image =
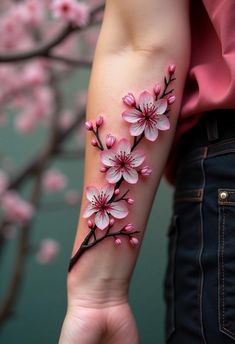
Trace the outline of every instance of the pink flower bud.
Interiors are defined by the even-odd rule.
[[[91,143],[94,147],[98,146],[98,144],[97,140],[93,138],[91,141]]]
[[[176,98],[176,96],[174,95],[170,95],[172,96],[169,96],[167,100],[169,105],[171,105],[175,102]]]
[[[96,126],[98,127],[102,126],[102,125],[104,121],[102,116],[100,115],[99,115],[96,120]]]
[[[130,243],[133,247],[138,245],[139,244],[139,240],[135,237],[131,237],[130,239]]]
[[[175,73],[176,68],[175,64],[171,64],[170,66],[169,64],[168,71],[170,75],[171,75]]]
[[[85,124],[85,126],[87,130],[92,130],[93,129],[93,125],[92,121],[88,120],[90,121],[86,121]]]
[[[105,173],[107,171],[107,167],[103,166],[100,168],[100,172]]]
[[[110,218],[109,221],[109,225],[110,227],[114,225],[115,221],[114,218]]]
[[[88,223],[88,227],[92,229],[94,224],[93,224],[92,220],[89,219],[87,223]]]
[[[136,102],[134,95],[131,93],[129,93],[123,97],[122,98],[123,101],[126,105],[131,106],[135,106]]]
[[[156,96],[158,96],[160,94],[161,90],[161,88],[159,84],[155,84],[153,90]]]
[[[132,223],[128,223],[130,224],[127,224],[124,228],[125,231],[129,232],[134,230],[135,229]]]
[[[110,134],[109,133],[106,137],[106,145],[109,150],[114,144],[116,140],[116,137]]]
[[[114,193],[116,195],[118,195],[120,193],[120,189],[119,188],[115,190]]]
[[[130,198],[127,198],[127,203],[131,205],[134,204],[134,199]]]
[[[149,166],[145,166],[141,168],[139,172],[142,176],[147,176],[151,175],[152,171],[152,170]]]
[[[115,238],[114,243],[117,247],[118,246],[122,244],[122,242],[120,238]]]

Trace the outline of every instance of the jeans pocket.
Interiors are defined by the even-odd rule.
[[[235,340],[235,189],[218,189],[218,208],[219,212],[218,245],[218,281],[219,315],[219,330],[234,340]]]
[[[169,229],[167,234],[168,238],[168,261],[164,281],[164,298],[166,306],[165,323],[165,336],[167,342],[175,330],[175,288],[174,284],[175,274],[175,260],[177,241],[177,235],[178,235],[177,231],[178,215],[174,214],[171,219]]]

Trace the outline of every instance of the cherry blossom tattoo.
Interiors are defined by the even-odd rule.
[[[152,171],[150,167],[143,164],[145,160],[145,153],[135,147],[144,139],[154,142],[157,140],[160,131],[165,131],[170,128],[169,113],[170,107],[174,102],[176,98],[173,93],[174,89],[170,89],[171,84],[175,79],[175,65],[169,65],[167,76],[164,77],[164,87],[162,91],[159,84],[154,85],[152,93],[146,90],[141,93],[137,101],[133,93],[129,93],[122,98],[123,102],[127,108],[122,114],[122,118],[130,124],[129,131],[132,138],[132,143],[125,138],[118,140],[112,134],[108,134],[104,143],[100,137],[99,130],[104,124],[104,120],[102,116],[98,116],[95,122],[89,121],[85,123],[87,130],[92,132],[95,137],[91,140],[91,144],[100,151],[100,159],[101,163],[100,172],[104,174],[105,182],[101,188],[91,185],[86,188],[86,192],[87,204],[82,215],[87,221],[89,232],[75,254],[70,260],[69,271],[71,270],[83,253],[100,242],[108,238],[112,239],[115,246],[120,246],[125,237],[133,248],[139,245],[138,233],[140,233],[131,222],[121,226],[119,220],[126,218],[129,213],[129,209],[134,203],[134,199],[130,197],[128,188],[121,194],[120,187],[122,183],[131,184],[136,184],[141,177],[146,177],[150,176]]]

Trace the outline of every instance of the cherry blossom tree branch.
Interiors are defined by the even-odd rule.
[[[28,256],[30,241],[30,232],[32,225],[32,220],[22,224],[20,230],[20,235],[18,243],[17,253],[15,263],[13,266],[12,276],[0,309],[0,324],[2,325],[12,313],[12,307],[15,303],[23,277],[24,270],[27,254]],[[34,172],[34,184],[30,199],[31,204],[34,206],[35,210],[38,205],[41,193],[41,180],[42,174],[52,153],[54,150],[55,143],[58,142],[58,136],[59,130],[58,122],[59,114],[61,106],[61,96],[59,90],[55,81],[54,76],[52,71],[50,71],[50,85],[54,92],[55,102],[56,105],[53,114],[51,122],[51,126],[50,135],[46,147],[37,162],[37,168]]]
[[[41,158],[44,154],[46,148],[44,148],[36,154],[36,157],[24,165],[15,175],[9,183],[8,189],[13,189],[17,188],[30,176],[34,174],[37,169],[37,168],[40,163]],[[57,155],[60,150],[61,145],[62,145],[67,138],[73,133],[75,129],[77,129],[79,125],[83,123],[85,116],[85,110],[83,107],[83,109],[79,111],[76,117],[76,118],[70,126],[65,130],[59,130],[56,139],[53,144],[53,147],[51,147],[51,157]]]
[[[82,31],[84,30],[93,24],[96,24],[95,19],[97,14],[103,11],[104,7],[104,3],[96,7],[90,11],[90,18],[86,26],[82,27],[76,27],[70,24],[69,24],[60,31],[52,40],[41,45],[29,51],[24,52],[20,52],[13,54],[4,54],[0,55],[0,63],[12,63],[30,59],[37,57],[43,57],[43,56],[47,57],[48,54],[52,49],[60,44],[72,34],[73,32],[78,31]]]
[[[8,317],[12,315],[12,309],[15,303],[19,293],[25,267],[26,259],[29,252],[29,247],[30,231],[32,223],[31,221],[24,225],[23,224],[19,230],[19,239],[17,247],[17,251],[15,259],[15,263],[13,266],[12,276],[10,280],[8,288],[6,289],[6,293],[2,303],[0,307],[0,326],[2,326],[4,322],[8,319]],[[38,175],[34,176],[35,182],[34,187],[30,199],[31,203],[36,206],[39,197],[40,183],[40,178],[41,172],[40,174],[38,170]]]

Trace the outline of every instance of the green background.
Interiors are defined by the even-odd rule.
[[[66,277],[68,263],[73,243],[77,221],[79,206],[72,208],[61,207],[53,211],[42,210],[38,213],[31,234],[31,253],[28,258],[18,299],[11,316],[0,330],[0,344],[11,344],[15,343],[26,344],[57,343],[66,309]],[[153,206],[140,256],[133,277],[130,292],[130,300],[137,322],[141,338],[141,343],[148,344],[164,343],[164,317],[165,311],[163,297],[163,279],[166,266],[167,238],[166,234],[170,219],[172,190],[169,186],[162,182]],[[8,126],[0,131],[0,143],[1,151],[11,156],[17,167],[36,153],[45,138],[46,132],[42,129],[27,137],[22,137],[16,133],[12,127],[12,118],[10,118]],[[15,238],[7,241],[0,264],[0,292],[1,302],[9,281],[10,273],[15,256],[17,233]],[[58,258],[52,263],[48,265],[41,265],[37,263],[34,253],[40,241],[46,237],[54,238],[59,241],[61,248]],[[52,165],[59,168],[69,176],[69,187],[81,190],[83,165],[82,160],[66,161],[55,160]],[[69,80],[69,84],[63,84],[62,91],[66,94],[67,104],[72,99],[73,93],[77,92],[78,88],[86,88],[89,76],[88,72],[80,71]],[[22,190],[26,195],[30,186],[26,184]],[[43,202],[47,202],[48,198],[43,195]]]

